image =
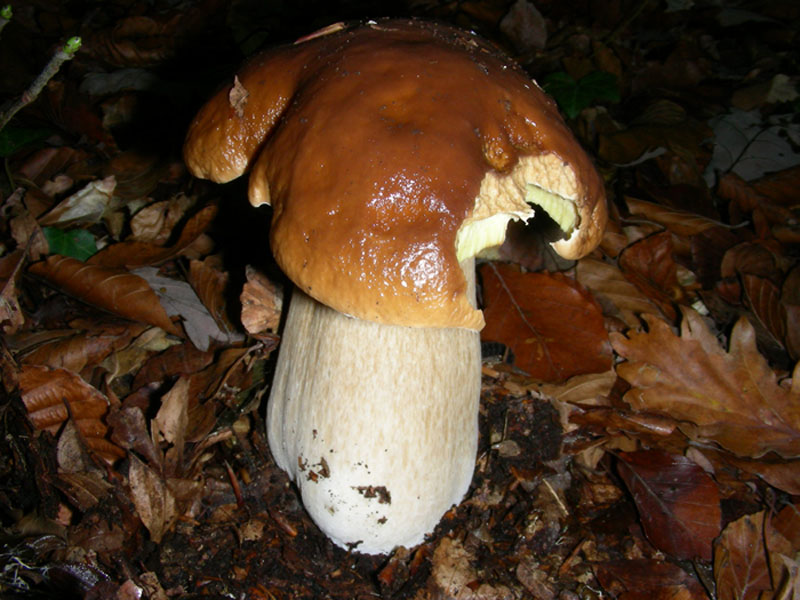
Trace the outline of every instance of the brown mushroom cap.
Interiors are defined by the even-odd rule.
[[[271,203],[274,209],[270,243],[277,262],[294,283],[319,301],[343,313],[378,322],[414,326],[481,328],[484,317],[467,302],[465,278],[456,256],[456,235],[463,222],[471,216],[486,181],[505,182],[524,199],[531,171],[544,187],[573,200],[578,223],[568,238],[553,245],[564,257],[577,258],[591,251],[599,241],[607,217],[602,184],[592,164],[562,120],[554,103],[516,66],[493,47],[471,33],[429,22],[390,20],[336,32],[258,55],[239,72],[237,84],[221,90],[200,112],[191,126],[184,149],[186,164],[198,176],[226,182],[250,169],[250,201],[255,205]],[[529,174],[514,171],[524,163]]]

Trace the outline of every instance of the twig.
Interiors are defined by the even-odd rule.
[[[81,46],[81,38],[76,36],[69,39],[63,47],[57,51],[46,66],[29,87],[11,107],[0,115],[0,130],[2,130],[18,111],[36,99],[50,79],[56,74],[64,62],[73,58],[75,54]]]

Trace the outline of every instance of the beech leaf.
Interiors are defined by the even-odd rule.
[[[714,550],[714,573],[717,589],[717,597],[741,600],[754,600],[760,597],[762,592],[771,590],[769,566],[763,540],[763,531],[764,511],[756,514],[747,515],[727,525],[717,541]]]
[[[35,275],[42,277],[72,296],[107,311],[129,319],[157,326],[174,335],[179,335],[179,331],[170,320],[155,293],[144,279],[127,271],[87,264],[72,258],[52,254],[44,261],[31,265],[28,270]]]
[[[501,342],[512,349],[516,358],[515,365],[536,379],[553,382],[565,380],[574,375],[607,371],[611,365],[611,354],[602,314],[599,307],[590,294],[574,281],[560,274],[523,273],[510,266],[490,263],[479,270],[482,276],[486,326],[480,334],[485,341]]]
[[[680,336],[675,335],[666,323],[650,315],[643,316],[648,326],[649,332],[611,333],[611,342],[617,353],[628,361],[617,366],[617,374],[633,386],[623,398],[635,410],[674,418],[681,422],[681,429],[692,439],[699,442],[713,441],[739,456],[757,458],[772,451],[785,458],[800,457],[800,402],[797,393],[778,385],[775,374],[757,349],[754,327],[742,317],[732,329],[728,353],[724,351],[698,314],[690,309],[684,309]]]
[[[659,451],[643,451],[620,454],[619,472],[632,495],[640,515],[644,530],[649,540],[660,550],[682,560],[697,558],[710,561],[712,554],[712,543],[721,530],[721,513],[718,489],[712,478],[693,461],[685,457],[667,454]]]

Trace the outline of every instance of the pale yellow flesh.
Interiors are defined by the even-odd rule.
[[[540,207],[557,223],[568,239],[577,226],[578,214],[576,204],[577,188],[572,171],[552,155],[534,157],[524,157],[510,174],[499,175],[491,171],[484,178],[471,215],[463,222],[456,235],[456,252],[459,262],[478,255],[484,249],[498,246],[503,243],[509,221],[514,220],[528,221],[534,214],[533,205]]]

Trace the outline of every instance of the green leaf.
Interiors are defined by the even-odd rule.
[[[51,130],[38,128],[30,128],[7,127],[0,131],[0,157],[5,158],[11,156],[23,147],[47,137],[51,134]]]
[[[48,243],[51,253],[67,256],[84,261],[97,252],[95,236],[85,229],[75,229],[67,231],[52,227],[44,227],[43,232]]]
[[[563,112],[570,118],[574,118],[585,108],[598,101],[619,102],[620,94],[616,78],[613,74],[602,71],[596,71],[586,75],[577,81],[566,72],[558,72],[548,75],[543,81],[543,89],[554,98]]]

